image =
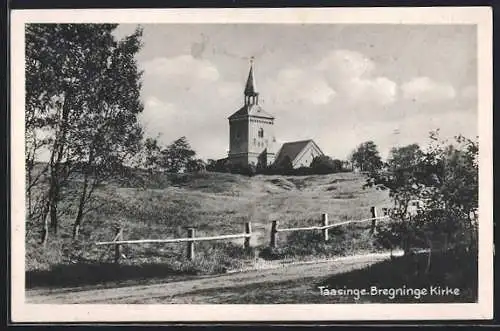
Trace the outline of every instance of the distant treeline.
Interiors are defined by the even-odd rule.
[[[238,163],[233,165],[229,159],[213,160],[208,160],[206,167],[207,171],[228,173],[241,174],[251,176],[258,174],[269,175],[302,175],[327,174],[352,171],[349,162],[331,158],[331,157],[324,155],[314,158],[309,167],[304,167],[294,168],[290,159],[286,157],[283,161],[277,164],[275,163],[266,167],[257,166],[253,164],[243,165]]]

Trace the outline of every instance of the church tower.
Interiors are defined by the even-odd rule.
[[[274,162],[276,141],[274,133],[274,117],[270,114],[264,111],[259,104],[259,94],[257,91],[254,76],[253,57],[250,62],[250,69],[244,91],[244,105],[237,111],[229,117],[229,141],[230,143],[228,159],[231,164],[239,164],[245,166],[249,164],[253,164],[258,167],[268,166]]]

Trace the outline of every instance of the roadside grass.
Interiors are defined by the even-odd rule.
[[[27,289],[38,288],[50,288],[95,285],[103,285],[107,283],[124,282],[132,280],[139,281],[155,279],[163,279],[175,276],[186,275],[184,276],[209,275],[225,273],[227,270],[241,268],[246,260],[253,259],[255,255],[255,249],[246,250],[231,243],[218,242],[210,244],[204,242],[197,245],[196,259],[190,262],[182,252],[173,249],[168,252],[155,250],[152,246],[141,254],[129,259],[122,259],[119,264],[111,262],[109,258],[101,262],[90,260],[55,264],[46,269],[32,270],[26,273],[26,285]]]
[[[270,176],[260,175],[250,178],[242,175],[219,173],[182,174],[178,175],[144,172],[128,178],[117,178],[96,189],[94,207],[85,217],[78,241],[71,238],[72,223],[76,214],[75,205],[76,197],[68,194],[61,204],[62,213],[57,237],[51,234],[45,248],[39,244],[41,225],[27,222],[26,251],[26,278],[28,286],[96,283],[107,279],[106,273],[118,279],[133,278],[143,275],[154,277],[180,273],[191,274],[206,274],[222,272],[247,264],[264,251],[263,258],[346,255],[367,251],[373,251],[367,229],[345,227],[330,231],[330,241],[324,244],[317,240],[320,232],[303,232],[290,235],[279,234],[279,250],[266,255],[272,220],[279,220],[280,227],[320,225],[321,213],[328,213],[330,223],[352,219],[370,218],[369,206],[383,207],[389,205],[389,198],[385,192],[362,188],[365,179],[362,175],[353,173],[305,176]],[[224,242],[199,242],[195,243],[196,257],[194,262],[185,261],[185,243],[170,244],[123,245],[123,266],[111,266],[112,246],[95,246],[95,242],[112,240],[115,234],[114,226],[122,224],[124,239],[153,239],[186,237],[186,226],[196,226],[196,236],[208,236],[243,233],[247,221],[252,223],[253,236],[251,243],[254,250],[250,255],[242,253],[243,239]],[[70,185],[80,185],[79,179],[75,178]],[[96,269],[98,265],[103,265],[102,273]],[[59,281],[49,281],[50,276]]]
[[[277,234],[284,237],[285,245],[276,248],[266,247],[260,251],[259,256],[264,259],[273,260],[280,259],[312,257],[321,258],[328,258],[336,256],[344,256],[365,253],[371,253],[383,251],[375,242],[369,226],[365,224],[352,224],[350,225],[336,227],[329,229],[329,240],[325,242],[321,231],[316,230],[312,231],[291,232],[287,236],[285,232]]]

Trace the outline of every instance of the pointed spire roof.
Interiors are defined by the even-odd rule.
[[[259,93],[256,92],[256,86],[254,77],[253,72],[253,65],[254,57],[252,56],[250,60],[250,68],[249,73],[246,84],[245,88],[244,93],[246,96],[253,96]]]

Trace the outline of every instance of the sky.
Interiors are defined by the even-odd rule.
[[[460,133],[473,139],[477,134],[477,61],[476,28],[472,25],[335,24],[145,24],[144,28],[143,47],[137,57],[139,67],[144,71],[141,97],[145,107],[140,119],[148,136],[158,137],[162,143],[167,144],[184,135],[201,159],[216,159],[226,157],[229,145],[229,116],[243,105],[243,91],[248,73],[250,57],[254,57],[254,74],[260,103],[265,110],[275,116],[275,132],[278,143],[312,138],[325,153],[333,158],[344,159],[361,143],[370,140],[376,143],[382,156],[386,157],[392,147],[416,143],[425,146],[428,142],[429,131],[439,128],[442,138],[449,138]],[[115,34],[119,38],[131,33],[137,25],[119,25]]]

